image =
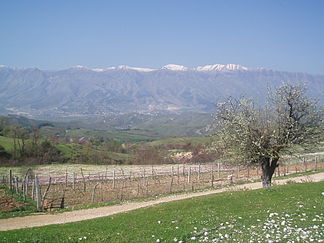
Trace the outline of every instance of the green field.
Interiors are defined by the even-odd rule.
[[[6,151],[11,151],[13,148],[13,143],[14,145],[13,139],[8,137],[0,136],[0,145],[4,147]]]
[[[61,225],[55,225],[36,228],[0,232],[0,242],[7,242],[263,242],[323,242],[324,235],[323,228],[324,206],[324,182],[317,183],[293,184],[274,187],[269,190],[264,190],[229,192],[167,203],[113,216],[80,222]]]

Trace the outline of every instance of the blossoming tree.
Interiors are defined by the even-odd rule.
[[[289,152],[293,152],[296,147],[301,147],[306,149],[317,144],[320,139],[320,130],[323,123],[322,117],[322,112],[318,109],[317,102],[306,95],[306,89],[304,84],[299,84],[285,83],[273,91],[270,90],[266,104],[262,106],[256,106],[253,100],[228,98],[224,103],[218,104],[218,111],[215,117],[217,126],[217,133],[215,134],[226,150],[227,154],[234,158],[236,163],[240,162],[260,165],[262,169],[262,179],[263,187],[271,186],[271,180],[281,156]]]

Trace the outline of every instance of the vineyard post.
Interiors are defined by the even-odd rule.
[[[233,185],[233,175],[232,174],[228,176],[230,177],[228,177],[231,185],[232,183]]]
[[[60,206],[61,209],[65,208],[65,197],[66,187],[65,189],[64,187],[62,196]]]
[[[289,173],[289,164],[286,164],[286,175],[290,174]]]
[[[198,168],[198,184],[200,181],[200,175],[201,169],[201,165],[199,163]]]
[[[12,171],[10,168],[9,173],[9,187],[10,191],[13,191],[13,178]]]
[[[115,189],[115,170],[113,170],[113,189]]]
[[[239,179],[240,167],[238,164],[237,169],[237,179]]]
[[[40,211],[42,207],[41,197],[40,186],[38,177],[36,174],[35,179],[35,186],[36,202],[37,210]]]
[[[100,183],[100,187],[101,199],[102,203],[104,201],[104,197],[103,188],[103,183]]]
[[[177,170],[177,184],[179,184],[180,180],[180,172],[179,169],[180,171],[179,165],[178,163]]]
[[[247,176],[248,180],[250,176],[250,168],[251,167],[247,166]]]
[[[190,181],[191,171],[191,167],[189,167],[188,174],[187,182],[189,185]]]
[[[318,158],[319,157],[315,156],[315,171],[317,171],[317,168]]]
[[[171,175],[171,180],[170,184],[169,193],[172,193],[173,179],[173,172]]]
[[[220,179],[220,163],[218,161],[217,166],[218,166],[217,169],[218,175],[218,179]]]
[[[25,178],[22,182],[22,188],[23,196],[24,200],[23,198],[24,202],[26,199],[26,181]]]
[[[97,186],[98,188],[99,183],[96,183],[94,187],[93,187],[91,199],[91,202],[94,203],[95,197],[95,193]]]
[[[143,168],[143,184],[145,188],[147,184],[146,172],[145,168]]]
[[[16,188],[16,192],[18,195],[19,191],[19,179],[16,175],[15,180]]]
[[[295,173],[298,173],[297,165],[295,165]]]
[[[210,166],[212,166],[211,169],[211,186],[214,187],[214,173],[213,164]]]
[[[43,195],[42,199],[43,200],[41,201],[43,206],[44,202],[44,201],[49,190],[51,185],[51,181],[52,179],[53,178],[49,177],[48,185]]]
[[[182,173],[184,177],[185,175],[185,164],[183,162],[183,168],[182,172],[184,173]]]
[[[259,175],[259,165],[258,167],[257,165],[256,170],[257,178]]]
[[[305,173],[307,170],[307,166],[306,157],[303,158],[304,167]]]
[[[32,200],[35,200],[35,176],[34,179],[32,182],[32,196],[31,194]]]
[[[28,169],[25,175],[24,182],[24,200],[25,202],[26,198],[28,195],[29,180],[29,176],[28,174],[31,169]]]
[[[76,174],[75,171],[74,173],[73,171],[73,190],[75,190]]]
[[[106,166],[105,171],[105,180],[107,180],[107,172],[108,168]]]
[[[68,173],[66,168],[65,177],[65,185],[67,188],[68,180]]]
[[[86,184],[84,175],[83,170],[81,167],[81,173],[83,180],[83,189],[85,193],[86,191]]]
[[[149,196],[148,195],[149,187],[149,181],[147,177],[145,177],[145,197]]]

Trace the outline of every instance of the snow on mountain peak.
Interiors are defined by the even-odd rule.
[[[164,66],[160,69],[165,69],[173,71],[187,71],[188,69],[187,67],[180,65],[173,64],[169,64]]]
[[[73,69],[89,69],[86,67],[81,65],[77,65],[73,67],[71,68]]]
[[[168,64],[160,68],[160,70],[181,71],[189,71],[206,72],[217,71],[221,72],[234,71],[241,71],[254,70],[237,64],[214,64],[210,65],[200,66],[189,68],[181,65],[173,64]],[[76,69],[91,70],[97,72],[103,72],[111,70],[131,70],[141,72],[150,72],[158,70],[158,69],[151,68],[131,67],[126,65],[122,65],[104,68],[95,68],[91,69],[87,67],[79,65],[72,67],[72,69]],[[6,66],[0,65],[0,68],[4,68]]]
[[[199,66],[196,68],[194,69],[197,71],[232,71],[239,70],[244,71],[248,70],[248,68],[240,65],[234,64],[215,64],[213,65]]]
[[[132,70],[142,72],[148,72],[153,71],[156,69],[146,68],[132,67],[124,65],[119,65],[119,66],[104,68],[96,68],[91,70],[98,72],[102,72],[110,70]]]

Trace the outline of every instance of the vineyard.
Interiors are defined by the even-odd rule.
[[[188,164],[141,166],[109,166],[105,167],[101,166],[97,170],[84,168],[76,168],[62,167],[57,170],[28,169],[26,173],[22,174],[9,169],[7,173],[1,175],[1,183],[8,186],[10,190],[23,194],[25,198],[30,197],[37,202],[37,206],[39,210],[53,210],[57,208],[67,208],[79,205],[104,202],[115,202],[141,198],[153,197],[165,194],[190,191],[215,187],[222,187],[231,184],[260,179],[261,171],[259,167],[238,166],[228,165],[218,162],[207,164]],[[295,173],[310,171],[314,171],[324,168],[324,163],[319,155],[308,155],[301,158],[292,157],[283,159],[278,167],[274,176],[286,176]]]

